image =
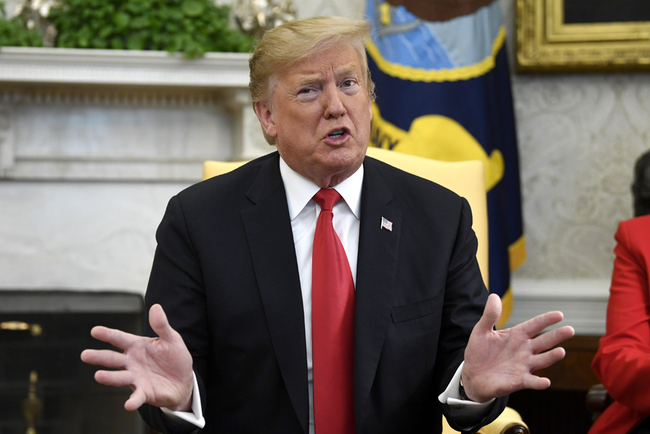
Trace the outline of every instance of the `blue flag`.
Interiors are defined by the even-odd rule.
[[[501,296],[504,308],[499,327],[505,326],[512,307],[512,295],[510,289],[510,273],[525,261],[525,240],[523,232],[517,146],[513,105],[505,42],[505,30],[501,23],[501,12],[498,0],[483,2],[472,11],[441,21],[428,20],[414,15],[403,6],[393,6],[383,0],[367,0],[366,15],[373,23],[372,41],[367,44],[369,66],[376,86],[377,99],[373,106],[371,145],[396,151],[446,161],[480,160],[484,162],[486,173],[489,231],[489,289]],[[407,6],[419,11],[416,0],[411,0]]]

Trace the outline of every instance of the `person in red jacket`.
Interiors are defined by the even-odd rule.
[[[650,281],[648,273],[650,266],[650,215],[643,215],[650,213],[650,151],[638,159],[635,168],[635,181],[633,185],[635,218],[621,222],[615,236],[617,244],[614,250],[616,255],[607,310],[606,334],[600,340],[599,349],[592,364],[592,368],[614,401],[594,423],[588,434],[650,433],[650,348]]]

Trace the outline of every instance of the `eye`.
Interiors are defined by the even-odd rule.
[[[298,87],[296,91],[295,98],[299,101],[304,102],[308,102],[313,101],[317,98],[319,94],[321,89],[318,85],[306,85],[302,87]]]
[[[355,81],[350,79],[343,81],[342,86],[343,87],[352,87],[355,83]]]

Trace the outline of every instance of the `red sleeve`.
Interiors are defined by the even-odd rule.
[[[622,222],[616,234],[617,245],[614,251],[616,255],[608,305],[606,333],[601,339],[599,349],[592,365],[594,371],[613,398],[634,410],[650,414],[650,340],[650,296],[647,270],[650,257],[650,218],[641,218]]]

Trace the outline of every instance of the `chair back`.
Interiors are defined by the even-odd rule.
[[[203,180],[219,175],[224,174],[233,170],[241,166],[248,161],[226,161],[208,160],[203,163]]]
[[[483,163],[479,161],[447,162],[434,160],[373,147],[369,147],[367,155],[405,171],[437,183],[453,191],[467,199],[472,210],[473,220],[472,227],[478,239],[477,259],[486,287],[488,286],[488,236],[487,203],[485,184],[485,173]],[[246,163],[246,161],[227,162],[210,160],[203,163],[203,180],[208,178],[229,172]]]

